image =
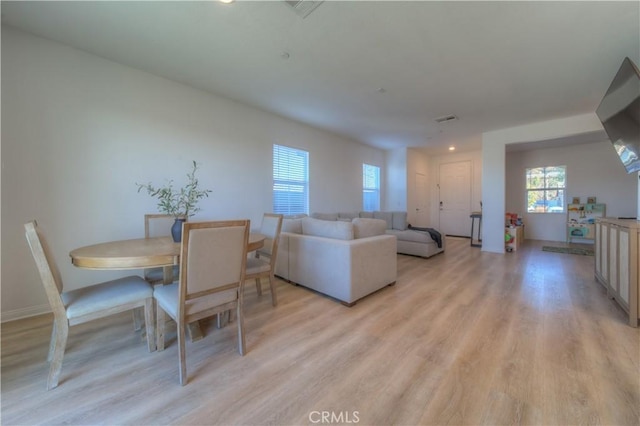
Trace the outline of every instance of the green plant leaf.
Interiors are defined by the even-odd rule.
[[[198,203],[201,199],[209,196],[212,191],[209,189],[199,189],[199,182],[195,175],[198,168],[198,165],[194,159],[192,169],[187,175],[188,182],[185,186],[176,190],[173,186],[173,180],[169,180],[167,184],[163,187],[154,187],[151,183],[143,184],[136,183],[139,193],[143,188],[151,196],[158,199],[157,209],[163,213],[175,216],[183,216],[190,217],[200,210]]]

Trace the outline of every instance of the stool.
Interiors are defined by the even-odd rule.
[[[472,212],[470,216],[472,220],[471,229],[471,244],[469,244],[473,247],[481,247],[482,245],[481,232],[482,212]],[[474,224],[476,219],[478,219],[478,224],[477,243],[474,243]]]

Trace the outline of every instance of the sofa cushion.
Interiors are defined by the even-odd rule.
[[[386,221],[387,225],[387,229],[392,229],[392,225],[393,217],[392,212],[388,212],[376,211],[374,212],[373,213],[373,217],[377,219],[381,219]]]
[[[287,232],[291,233],[302,234],[302,219],[283,219],[282,228],[281,227],[281,232]]]
[[[335,221],[331,221],[312,218],[302,218],[302,233],[305,235],[309,235],[344,240],[350,240],[354,239],[354,234],[353,225],[351,222]]]
[[[393,213],[392,211],[392,229],[399,230],[406,230],[407,228],[407,212],[398,211],[394,211]]]
[[[374,212],[368,211],[363,211],[359,212],[359,217],[362,218],[374,218],[373,213]]]
[[[408,241],[422,243],[430,243],[437,244],[431,237],[429,233],[410,230],[398,231],[400,230],[386,230],[386,234],[392,235],[396,236],[398,240],[404,241]]]
[[[380,235],[385,235],[386,227],[386,221],[379,219],[360,218],[356,218],[351,222],[353,223],[354,237],[356,239],[363,238]]]
[[[284,215],[283,219],[300,219],[308,216],[308,215],[304,213],[299,213],[301,214],[285,215]]]
[[[340,219],[345,218],[350,220],[350,221],[355,218],[358,218],[359,216],[357,212],[344,212],[342,213],[338,213],[338,218]]]
[[[337,213],[312,213],[311,216],[312,218],[329,221],[335,221],[339,218]]]

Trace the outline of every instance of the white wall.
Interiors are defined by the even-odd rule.
[[[48,307],[44,291],[24,237],[23,223],[36,218],[46,232],[68,289],[124,275],[129,272],[86,271],[74,268],[67,257],[69,251],[80,246],[117,239],[143,237],[143,214],[156,211],[156,202],[144,193],[137,193],[135,182],[163,183],[169,177],[182,182],[193,158],[203,165],[198,175],[203,187],[214,191],[201,205],[203,210],[194,219],[250,218],[255,226],[265,211],[271,211],[272,143],[279,143],[310,151],[310,210],[359,211],[362,201],[362,162],[384,167],[384,152],[301,124],[52,42],[3,26],[2,31],[2,316],[3,320],[44,312]]]
[[[430,182],[432,182],[431,203],[431,214],[433,227],[440,228],[439,219],[439,187],[440,165],[450,163],[465,161],[471,162],[471,211],[481,211],[480,201],[483,201],[482,196],[482,151],[469,151],[460,153],[454,152],[443,155],[431,157],[431,168]],[[469,219],[469,228],[471,225],[471,219]]]
[[[483,174],[482,178],[483,210],[483,226],[482,230],[483,240],[482,250],[491,252],[504,253],[504,231],[505,197],[505,148],[507,144],[549,140],[583,134],[590,134],[596,132],[602,132],[603,128],[595,113],[589,113],[581,115],[536,123],[483,133],[482,140],[482,152]]]
[[[596,196],[598,203],[606,204],[606,216],[627,217],[636,216],[637,200],[637,175],[627,174],[617,156],[611,143],[607,140],[601,142],[563,147],[542,149],[531,151],[506,153],[506,211],[522,215],[525,225],[525,239],[557,241],[566,241],[567,213],[557,214],[526,213],[525,169],[534,167],[565,165],[567,174],[565,202],[570,203],[573,197],[580,197],[583,204],[588,196]]]
[[[431,215],[431,205],[432,191],[430,183],[430,170],[429,157],[418,149],[407,149],[407,172],[406,176],[407,184],[407,204],[406,209],[401,209],[407,211],[407,221],[414,226],[421,227],[434,227],[433,218]],[[426,206],[420,207],[420,195],[416,183],[416,173],[424,175],[428,183],[426,191],[422,196],[426,203]],[[417,209],[419,208],[424,210],[419,215]]]
[[[381,202],[382,210],[393,211],[406,210],[407,206],[407,148],[392,150],[387,151],[385,156],[386,166],[386,192],[385,203]]]
[[[390,210],[406,210],[408,214],[408,222],[415,226],[439,228],[439,194],[438,185],[440,164],[461,161],[470,161],[472,165],[472,197],[471,204],[473,210],[480,210],[480,201],[482,201],[482,164],[481,151],[472,151],[461,153],[452,153],[440,156],[428,156],[419,149],[404,148],[387,151],[386,155],[387,177],[386,185],[387,195],[387,203],[383,209]],[[419,217],[416,212],[418,197],[415,176],[417,172],[427,176],[428,186],[426,195],[427,201],[427,213]]]
[[[386,152],[386,167],[387,171],[386,192],[386,202],[382,210],[393,211],[407,211],[407,220],[411,225],[424,227],[433,226],[430,211],[431,190],[429,186],[425,195],[427,205],[422,215],[417,215],[419,200],[417,192],[415,176],[417,172],[426,176],[430,181],[429,162],[429,157],[419,150],[408,148],[393,149]]]

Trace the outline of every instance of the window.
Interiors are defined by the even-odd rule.
[[[563,213],[565,210],[565,204],[564,200],[566,181],[566,166],[556,166],[552,167],[526,168],[526,175],[527,205],[527,212],[532,213]]]
[[[308,152],[284,146],[273,144],[273,212],[288,215],[308,213]]]
[[[380,210],[380,168],[376,166],[365,164],[363,164],[363,211],[373,211]]]

